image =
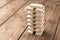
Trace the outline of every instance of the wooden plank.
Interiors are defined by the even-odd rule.
[[[27,40],[27,39],[30,40],[31,39],[31,40],[52,40],[53,36],[54,36],[55,29],[58,21],[58,16],[60,14],[56,15],[57,13],[54,13],[55,12],[55,7],[57,6],[55,5],[56,0],[54,0],[52,1],[52,0],[48,0],[47,3],[45,4],[46,5],[46,16],[45,17],[47,16],[46,20],[47,20],[47,22],[45,26],[45,31],[47,32],[43,34],[43,36],[40,37],[40,36],[35,36],[32,38],[32,37],[29,37],[30,35],[28,35],[27,31],[25,31],[25,33],[22,36],[20,40]],[[55,18],[57,19],[55,20]],[[51,37],[49,35],[51,35]],[[49,35],[46,35],[49,34]],[[53,3],[51,4],[51,3]],[[52,5],[52,4],[54,4]],[[48,20],[47,19],[48,18]],[[50,32],[52,32],[50,33]],[[56,10],[57,10],[57,9]],[[53,17],[52,16],[53,16]],[[49,18],[48,17],[49,17]],[[55,27],[55,28],[54,27]],[[51,29],[51,30],[50,30]],[[53,31],[52,30],[53,30]],[[50,38],[49,37],[50,37]],[[28,38],[29,38],[29,39]]]
[[[44,40],[53,40],[55,32],[57,25],[59,17],[57,16],[60,16],[56,14],[58,13],[54,14],[56,16],[50,17],[53,19],[50,19],[46,25],[45,31],[45,35],[43,36],[45,36]],[[56,12],[57,12],[57,11],[56,10]]]
[[[45,35],[46,33],[45,38],[44,40],[54,40],[56,30],[59,20],[58,22],[60,14],[59,12],[60,10],[59,6],[56,5],[54,13],[53,12],[52,17],[51,15],[49,20],[48,18],[48,23],[45,25],[47,26],[46,28],[46,32]],[[57,1],[56,0],[56,2],[57,2]],[[50,24],[51,24],[51,25],[50,26]]]
[[[60,21],[59,19],[58,29],[57,27],[56,34],[54,40],[60,40]]]
[[[54,38],[53,40],[60,40],[60,30],[59,32],[60,28],[60,18],[59,16],[59,21],[56,28]],[[60,0],[58,0],[56,3],[57,7],[58,5],[58,11],[60,17]]]
[[[11,17],[20,9],[23,8],[21,7],[25,5],[24,4],[29,0],[15,0],[13,1],[1,9],[0,10],[0,27],[2,25]]]
[[[18,38],[26,27],[26,21],[25,23],[26,17],[26,15],[24,11],[23,11],[25,7],[26,6],[31,2],[28,1],[24,6],[24,7],[23,7],[14,15],[6,22],[5,21],[4,26],[3,24],[0,28],[0,40],[17,40]]]
[[[54,40],[60,40],[60,18],[57,26],[56,31],[54,38]],[[58,7],[58,12],[60,15],[60,4]]]
[[[6,0],[0,0],[0,9],[7,5],[8,4],[12,1],[14,0],[8,0],[10,1]]]

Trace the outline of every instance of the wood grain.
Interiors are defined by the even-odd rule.
[[[56,32],[54,39],[55,40],[60,40],[60,19],[59,22]]]
[[[10,1],[6,0],[0,0],[0,9],[7,5],[8,4],[12,1],[14,0],[8,0]]]
[[[1,9],[0,10],[0,27],[2,25],[10,18],[20,9],[23,8],[21,7],[25,5],[24,4],[29,0],[15,0],[13,1]]]
[[[60,40],[60,19],[59,17],[59,21],[57,25],[56,32],[54,38],[54,40]],[[60,5],[56,7],[58,7],[58,13],[60,17]]]
[[[60,18],[59,20],[60,14],[60,0],[14,0],[12,1],[1,9],[0,10],[0,14],[1,12],[0,17],[0,40],[56,40],[60,40],[60,34],[59,36],[60,30]],[[42,36],[33,35],[29,35],[27,32],[27,31],[26,27],[27,29],[26,23],[26,12],[24,10],[25,7],[31,3],[33,2],[38,3],[43,3],[41,4],[45,5],[46,8],[45,11],[46,9],[45,14],[45,30]],[[0,0],[2,1],[1,7],[2,5],[3,4],[4,6],[5,2],[4,0]],[[4,1],[4,2],[3,3],[3,1]],[[26,29],[26,30],[25,31],[25,29]],[[18,38],[19,38],[20,39],[18,39]]]
[[[26,16],[25,18],[26,14],[24,14],[25,12],[21,10],[24,10],[25,6],[26,6],[31,2],[28,1],[16,14],[11,17],[8,21],[4,23],[5,24],[1,26],[0,29],[0,40],[17,40],[18,38],[26,27],[26,21],[25,23],[26,20]]]

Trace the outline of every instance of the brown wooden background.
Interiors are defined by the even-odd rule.
[[[0,0],[0,40],[60,40],[60,0]],[[25,7],[31,3],[33,2],[38,3],[43,3],[41,4],[45,5],[45,31],[42,36],[31,35],[27,35],[29,34],[26,32],[26,27],[27,29],[26,24],[26,12],[24,10]]]

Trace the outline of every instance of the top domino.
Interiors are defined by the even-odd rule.
[[[25,8],[27,9],[25,10],[30,9],[36,8],[36,10],[40,10],[41,11],[42,9],[42,12],[45,8],[46,7],[42,4],[40,4],[32,3]]]

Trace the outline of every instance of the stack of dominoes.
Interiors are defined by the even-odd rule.
[[[41,4],[32,3],[25,8],[27,15],[27,27],[28,25],[27,31],[29,34],[38,35],[40,35],[41,36],[44,30],[44,18],[45,6],[44,6]]]

